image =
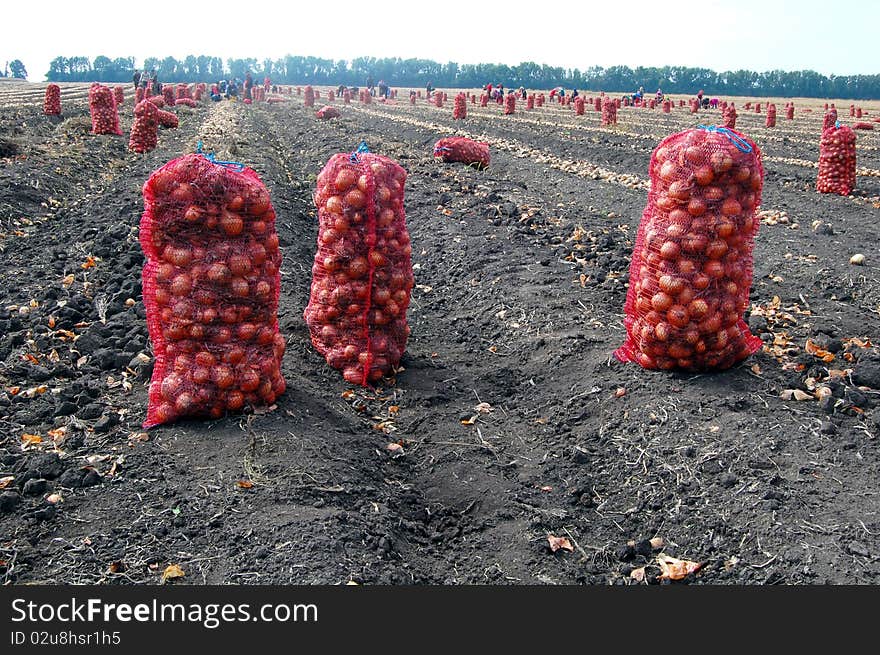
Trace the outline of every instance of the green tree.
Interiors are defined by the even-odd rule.
[[[9,63],[9,69],[12,77],[19,79],[26,79],[28,74],[24,65],[18,58]]]

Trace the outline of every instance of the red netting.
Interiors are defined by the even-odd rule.
[[[61,105],[60,88],[58,84],[51,83],[46,87],[43,110],[45,115],[61,115]]]
[[[594,100],[594,110],[598,112],[602,112],[602,98],[598,95]]]
[[[440,91],[435,91],[433,97],[434,103],[436,107],[441,108],[443,107],[444,96]]]
[[[765,123],[765,127],[772,128],[776,126],[776,122],[777,112],[775,104],[771,103],[767,107],[767,113]]]
[[[515,113],[516,100],[516,96],[511,93],[507,95],[503,112],[504,115],[511,115]]]
[[[113,134],[118,135],[122,134],[119,124],[118,114],[113,94],[110,88],[96,83],[92,85],[89,91],[89,105],[93,134]]]
[[[545,103],[545,94],[541,93],[537,95],[536,99],[536,103],[537,107],[542,107]]]
[[[761,107],[762,107],[761,103],[756,103],[755,108],[755,113],[761,113]]]
[[[836,109],[831,109],[827,110],[823,117],[823,126],[822,128],[823,132],[828,129],[834,127],[838,119],[838,115]]]
[[[453,120],[465,119],[467,115],[467,100],[464,93],[459,93],[454,97]]]
[[[113,88],[114,100],[117,106],[124,104],[124,90],[122,86],[118,85]]]
[[[343,93],[343,100],[344,104],[350,104],[351,100],[351,94],[350,90],[346,89],[345,89]]]
[[[315,90],[314,93],[314,98],[316,99],[320,99],[321,95],[319,90]]]
[[[302,94],[302,90],[301,87],[297,86],[296,89],[296,95],[298,96]]]
[[[144,100],[145,96],[145,89],[142,87],[137,87],[135,94],[135,106]]]
[[[305,87],[304,98],[304,107],[314,107],[315,96],[313,88],[309,85]]]
[[[601,122],[603,126],[617,125],[617,105],[615,101],[606,96],[603,100],[602,105],[602,111]]]
[[[820,142],[820,154],[816,190],[822,193],[833,193],[841,195],[849,195],[856,184],[856,136],[852,129],[846,126],[836,127],[832,126],[824,130]]]
[[[389,158],[369,153],[347,154],[333,155],[319,175],[315,198],[319,219],[318,247],[314,262],[310,299],[304,313],[314,346],[331,367],[341,370],[346,381],[365,386],[396,370],[410,334],[406,315],[413,283],[410,242],[405,220],[404,201],[405,170]]]
[[[761,341],[751,334],[741,316],[748,306],[752,274],[752,244],[760,224],[755,211],[761,200],[763,171],[760,151],[750,139],[733,130],[690,129],[664,139],[652,153],[649,167],[651,186],[634,245],[625,310],[626,343],[614,353],[620,361],[635,361],[647,369],[723,370],[761,348]]]
[[[157,108],[162,108],[166,106],[166,104],[163,96],[158,95],[156,96],[150,96],[145,99],[153,103]]]
[[[480,107],[487,107],[488,102],[488,98],[489,99],[487,94],[481,94],[480,99]]]
[[[433,153],[435,157],[441,157],[444,162],[459,162],[473,165],[479,169],[486,168],[490,162],[489,144],[472,140],[464,137],[445,137],[435,142]]]
[[[738,116],[736,109],[732,102],[726,109],[722,111],[722,120],[721,125],[731,130],[735,129],[737,116]]]
[[[179,120],[177,115],[172,112],[165,111],[160,109],[158,112],[158,122],[161,127],[170,128],[177,128],[179,125]]]
[[[476,96],[475,94],[471,94],[470,97],[470,101],[472,105],[475,104],[476,104]]]
[[[786,119],[789,120],[793,120],[794,118],[795,108],[793,103],[790,103],[786,108]]]
[[[585,103],[583,98],[577,97],[574,102],[575,111],[575,115],[584,115],[585,111]]]
[[[187,106],[193,108],[197,106],[196,100],[189,98],[180,98],[175,101],[175,106]],[[199,94],[198,90],[196,90],[196,94]]]
[[[176,99],[175,86],[171,84],[163,84],[162,87],[162,96],[166,106],[174,106],[175,101]]]
[[[648,104],[649,109],[653,110],[656,106],[656,100],[654,99],[649,99]]]
[[[855,105],[853,104],[851,104],[849,108],[849,113],[850,117],[855,117]]]
[[[331,91],[328,91],[328,102],[332,103],[333,102],[335,101],[335,94],[333,90],[329,90]]]
[[[667,100],[668,101],[663,101],[662,106],[662,112],[665,113],[671,113],[671,102]]]
[[[176,87],[175,100],[186,98],[192,98],[191,93],[187,84],[183,83],[178,83]]]
[[[415,105],[416,104],[417,96],[413,93],[411,93],[410,96],[409,100],[411,105]]]
[[[870,122],[856,122],[852,125],[852,129],[867,130],[874,130],[874,124]],[[880,120],[876,119],[874,120],[880,123]]]
[[[337,108],[327,105],[316,111],[316,117],[323,120],[328,120],[333,118],[337,118],[341,116],[341,112]]]
[[[863,112],[862,108],[859,106],[860,107],[856,107],[855,113],[855,117],[858,118],[862,118]]]
[[[142,101],[134,107],[134,120],[130,134],[129,149],[135,152],[142,153],[150,151],[156,147],[158,135],[158,116],[159,110],[154,103],[147,101]]]
[[[372,98],[371,94],[367,91],[364,91],[363,94],[362,99],[363,103],[368,105],[372,103]]]
[[[281,257],[275,225],[275,215],[268,192],[255,172],[245,167],[241,172],[212,162],[195,153],[172,160],[152,174],[143,187],[145,209],[140,225],[140,241],[147,259],[143,272],[143,295],[155,361],[144,428],[190,416],[218,418],[226,412],[273,402],[286,388],[279,368],[286,343],[279,332],[277,318]]]

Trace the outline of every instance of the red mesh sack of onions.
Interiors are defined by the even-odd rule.
[[[577,97],[574,102],[575,110],[575,115],[584,115],[585,109],[585,103],[582,97]]]
[[[544,94],[540,93],[536,98],[536,105],[539,107],[543,107],[544,104],[546,99]]]
[[[46,88],[44,100],[43,113],[46,115],[61,115],[61,108],[60,87],[56,84],[49,84]]]
[[[459,93],[454,97],[453,118],[454,120],[465,119],[467,115],[467,104],[466,97],[463,93]]]
[[[862,118],[863,112],[862,108],[860,107],[856,107],[855,117],[858,118]]]
[[[795,108],[793,103],[791,103],[787,105],[786,110],[786,119],[789,120],[793,120],[794,118]]]
[[[822,128],[823,132],[828,129],[834,127],[838,119],[838,115],[836,109],[831,109],[827,110],[823,117],[823,126]]]
[[[505,102],[503,113],[505,115],[511,115],[515,113],[516,97],[513,93],[507,95]]]
[[[765,123],[765,127],[772,128],[776,126],[777,110],[775,104],[771,103],[767,105],[767,111]]]
[[[849,195],[856,184],[856,136],[852,129],[846,126],[833,126],[824,130],[820,142],[819,164],[816,189],[822,193],[833,193],[841,195]]]
[[[703,126],[666,137],[653,152],[649,167],[651,186],[635,242],[630,270],[630,282],[624,310],[627,340],[614,354],[621,361],[635,361],[646,369],[720,370],[731,366],[761,348],[761,340],[751,335],[741,315],[748,306],[752,274],[752,244],[759,225],[756,209],[760,202],[763,183],[762,155],[751,139],[729,129]]]
[[[175,102],[176,98],[176,86],[169,84],[163,84],[162,87],[162,96],[166,105],[173,106]]]
[[[732,102],[722,113],[722,126],[731,130],[735,129],[736,121],[738,115],[735,107]]]
[[[187,106],[193,108],[197,107],[197,103],[194,99],[188,98],[180,98],[175,101],[175,106]],[[198,94],[198,88],[195,93]]]
[[[137,87],[135,94],[135,106],[144,100],[145,96],[145,89],[142,87]]]
[[[135,117],[130,134],[129,149],[135,152],[142,153],[153,150],[157,146],[158,132],[158,116],[159,110],[154,103],[147,101],[142,101],[135,106],[134,113]]]
[[[150,96],[146,99],[151,102],[159,108],[162,108],[166,106],[166,104],[163,96],[159,95],[157,96]]]
[[[327,119],[337,118],[341,116],[341,112],[337,108],[327,105],[316,111],[316,117],[323,120],[329,120]]]
[[[179,125],[179,120],[177,115],[172,112],[170,112],[159,109],[158,112],[158,122],[160,126],[167,128],[177,128]]]
[[[343,98],[344,104],[350,104],[351,100],[351,94],[350,90],[346,89],[345,89],[343,93]]]
[[[874,124],[869,122],[856,122],[852,125],[852,129],[867,130],[874,130]]]
[[[534,94],[530,94],[527,96],[526,105],[526,109],[529,110],[533,110],[535,106],[535,99],[536,99]]]
[[[442,109],[443,105],[444,97],[442,93],[437,90],[434,94],[433,98],[435,106]]]
[[[415,105],[416,103],[416,99],[417,99],[415,94],[411,94],[409,98],[410,103],[411,105]]]
[[[91,117],[93,134],[109,134],[122,135],[115,101],[111,89],[103,85],[93,84],[89,91],[89,106]]]
[[[480,170],[489,166],[490,158],[489,143],[478,142],[464,137],[445,137],[437,141],[434,146],[433,153],[435,157],[439,157],[445,162],[458,162],[473,165]]]
[[[113,89],[114,96],[114,100],[117,106],[124,104],[124,90],[122,86],[117,85]]]
[[[313,345],[331,367],[341,370],[345,381],[365,386],[377,381],[397,368],[410,332],[406,319],[413,281],[410,243],[405,221],[404,200],[405,170],[389,158],[362,151],[363,146],[355,153],[337,154],[330,158],[318,177],[315,200],[319,218],[319,235],[309,302],[304,313]]]
[[[305,87],[304,96],[304,107],[314,107],[315,96],[313,88],[309,85]]]
[[[487,107],[488,101],[489,98],[487,94],[481,94],[480,97],[480,107]]]
[[[184,83],[179,83],[176,85],[175,96],[175,100],[186,98],[191,98],[191,93],[188,85]]]
[[[662,104],[662,112],[665,113],[671,113],[671,102],[669,101],[664,101]]]
[[[602,105],[602,111],[601,122],[603,126],[616,125],[617,123],[617,105],[615,101],[606,96],[603,100]]]
[[[143,272],[143,294],[149,332],[155,358],[145,428],[187,417],[218,417],[248,406],[271,404],[286,388],[280,369],[285,343],[278,329],[277,315],[281,259],[273,209],[267,189],[253,170],[231,163],[214,163],[200,154],[191,154],[172,160],[152,174],[143,187],[145,210],[140,223],[140,241],[147,260]]]
[[[328,91],[328,102],[332,102],[331,103],[335,101],[335,94],[333,90],[329,90],[331,91]]]

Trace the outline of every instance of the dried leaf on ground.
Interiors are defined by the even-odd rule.
[[[801,401],[812,400],[814,397],[810,394],[799,389],[788,389],[780,392],[780,398],[784,400],[792,400]]]
[[[167,580],[186,576],[184,570],[179,566],[175,564],[171,564],[165,568],[162,574],[161,580],[161,584],[164,584]]]
[[[236,482],[236,487],[244,489],[249,489],[253,487],[254,483],[249,480],[241,479]]]
[[[0,489],[3,489],[7,487],[15,478],[16,477],[9,475],[11,476],[5,476],[1,478],[0,479]]]
[[[561,549],[573,552],[574,548],[568,538],[564,537],[558,537],[548,533],[548,540],[551,552],[556,552]]]
[[[704,564],[688,560],[681,560],[662,553],[657,556],[656,560],[661,569],[660,579],[680,580],[686,577],[690,574],[696,572],[702,568]]]
[[[645,571],[646,567],[643,566],[632,570],[630,574],[630,577],[637,582],[643,582],[645,579]]]
[[[818,358],[822,361],[828,363],[835,359],[835,355],[832,353],[822,348],[810,339],[807,339],[804,348],[805,352]]]

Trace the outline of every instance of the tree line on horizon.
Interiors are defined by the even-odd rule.
[[[149,57],[144,60],[142,70],[156,70],[161,82],[215,81],[227,78],[243,78],[248,71],[260,81],[267,75],[274,84],[300,84],[364,86],[369,77],[375,82],[383,80],[391,87],[419,88],[430,82],[434,87],[481,88],[487,83],[502,84],[508,88],[548,89],[558,86],[626,93],[632,93],[642,86],[649,95],[660,89],[665,93],[696,95],[701,88],[708,95],[838,98],[863,100],[880,98],[880,75],[826,76],[812,70],[755,72],[746,70],[717,72],[710,69],[678,66],[651,67],[593,66],[585,70],[564,68],[525,62],[516,65],[439,63],[429,59],[417,59],[358,57],[349,61],[290,55],[275,60],[250,58],[239,59],[189,55],[184,59]],[[110,58],[103,56],[93,58],[60,56],[51,61],[47,77],[49,82],[131,82],[135,64],[135,57]]]

